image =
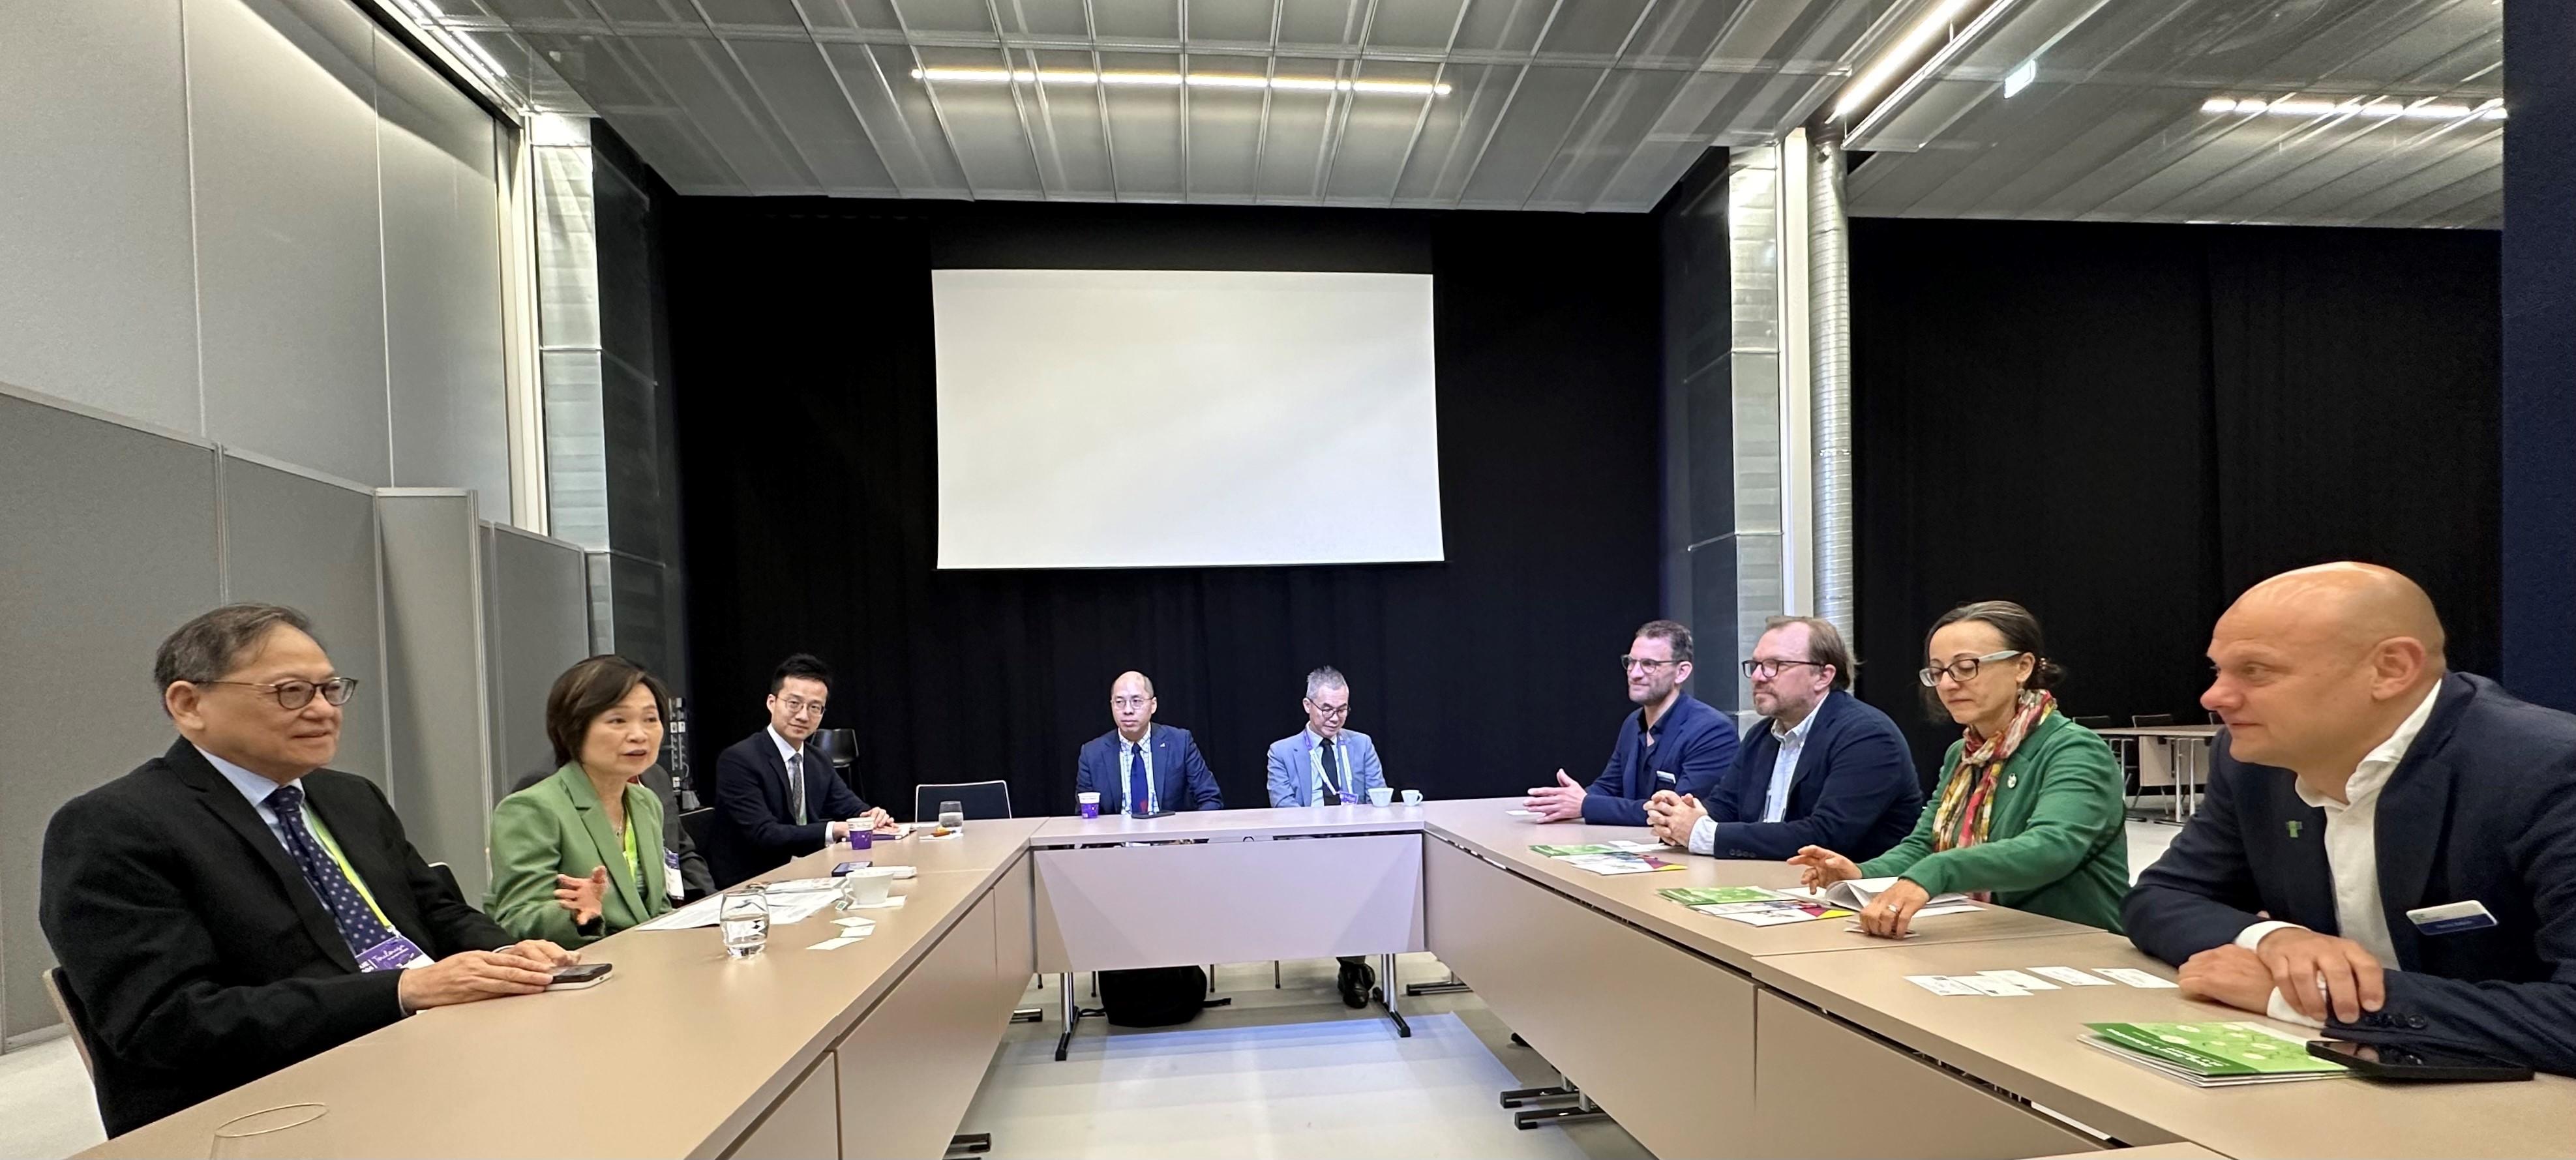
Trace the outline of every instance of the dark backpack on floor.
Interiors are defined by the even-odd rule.
[[[1209,986],[1205,969],[1194,965],[1098,972],[1098,987],[1103,1013],[1111,1024],[1124,1027],[1161,1027],[1193,1021],[1201,1011]]]

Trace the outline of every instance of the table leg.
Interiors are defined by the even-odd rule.
[[[1396,997],[1398,993],[1397,954],[1380,954],[1379,983],[1376,994],[1388,1016],[1395,1024],[1401,1037],[1410,1037],[1410,1027],[1399,1010]]]

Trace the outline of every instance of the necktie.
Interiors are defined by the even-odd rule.
[[[398,935],[381,921],[337,863],[325,853],[302,816],[303,790],[297,785],[279,786],[264,801],[277,818],[285,837],[286,850],[325,907],[353,955],[360,956]]]
[[[1326,740],[1321,743],[1321,762],[1325,784],[1318,798],[1318,804],[1330,806],[1342,804],[1343,796],[1338,787],[1343,784],[1336,756],[1336,751],[1332,741]]]
[[[790,756],[787,762],[788,782],[794,817],[797,824],[806,824],[808,810],[801,764],[801,753]]]
[[[1149,812],[1150,803],[1149,774],[1146,756],[1141,744],[1131,744],[1129,748],[1130,764],[1127,791],[1127,802],[1129,813]]]

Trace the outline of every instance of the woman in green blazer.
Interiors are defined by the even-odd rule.
[[[606,654],[579,662],[556,680],[547,700],[547,730],[560,766],[553,775],[502,800],[494,811],[490,840],[492,878],[484,909],[498,924],[524,938],[546,938],[568,947],[585,944],[672,910],[668,899],[662,806],[657,795],[633,780],[659,758],[663,737],[664,687],[643,668],[621,657]]]
[[[2051,689],[2063,671],[2046,657],[2037,618],[2017,603],[1990,601],[1956,607],[1937,622],[1927,644],[1927,666],[1918,674],[1928,693],[1966,732],[1944,755],[1945,775],[1909,837],[1880,857],[1858,865],[1839,854],[1810,845],[1793,858],[1811,887],[1852,878],[1900,877],[1859,915],[1862,928],[1873,935],[1904,938],[1915,912],[1933,895],[1966,891],[1980,900],[2120,933],[2120,904],[2128,889],[2121,769],[2099,736],[2059,715]]]

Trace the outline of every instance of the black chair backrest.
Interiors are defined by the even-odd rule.
[[[710,807],[680,812],[679,819],[683,831],[694,848],[702,853],[708,850],[716,820],[714,810]]]
[[[847,768],[856,761],[856,744],[855,731],[851,729],[825,729],[816,731],[812,739],[816,750],[837,768]]]
[[[513,783],[509,792],[514,793],[524,791],[553,775],[554,770],[542,770],[523,775]]]
[[[46,969],[42,976],[45,990],[58,1015],[69,1029],[75,1049],[88,1073],[95,1082],[96,1071],[91,1032],[77,997],[69,990],[62,968],[55,966]]]
[[[2107,715],[2097,716],[2073,716],[2068,719],[2074,724],[2092,729],[2110,727],[2113,719]]]
[[[2172,725],[2174,720],[2173,715],[2169,713],[2153,714],[2132,715],[2133,727],[2145,727],[2168,726]]]
[[[916,787],[914,822],[936,821],[939,802],[958,801],[968,820],[1012,817],[1007,784],[1000,780],[965,783],[927,784]]]

